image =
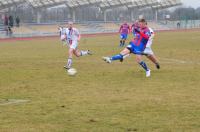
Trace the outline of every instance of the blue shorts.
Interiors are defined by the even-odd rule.
[[[129,34],[121,34],[120,37],[122,39],[127,39],[128,35]]]
[[[134,38],[135,36],[136,38],[136,33],[134,32],[132,32]]]
[[[128,46],[127,45],[127,49],[129,49],[131,53],[139,55],[143,55],[144,53],[143,54],[144,49],[140,47],[134,45],[133,42],[130,42]]]

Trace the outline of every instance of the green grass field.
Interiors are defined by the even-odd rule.
[[[153,72],[151,78],[146,78],[143,69],[136,64],[134,55],[128,58],[122,63],[116,61],[109,65],[101,60],[101,56],[109,56],[117,53],[121,50],[118,46],[118,35],[111,35],[83,38],[79,46],[80,49],[89,49],[93,51],[95,55],[78,58],[74,58],[73,66],[78,72],[76,76],[70,77],[63,68],[67,59],[67,49],[61,45],[58,39],[54,38],[38,39],[26,41],[8,41],[0,42],[0,131],[3,132],[135,132],[200,132],[200,38],[200,31],[190,31],[186,32],[158,32],[154,41],[153,48],[161,63],[161,69],[157,70],[153,64],[144,57]],[[10,99],[23,100],[29,100],[25,103],[7,103]]]

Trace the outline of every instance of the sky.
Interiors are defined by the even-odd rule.
[[[188,7],[189,6],[195,8],[200,7],[200,0],[181,0],[184,6]]]

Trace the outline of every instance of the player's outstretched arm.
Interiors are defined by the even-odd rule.
[[[140,31],[140,29],[136,28],[135,27],[135,32],[139,33],[140,35],[146,39],[149,39],[149,35],[145,34],[145,33]]]

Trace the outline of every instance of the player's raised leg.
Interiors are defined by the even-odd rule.
[[[117,60],[121,60],[124,58],[122,57],[128,54],[130,54],[130,50],[126,48],[120,52],[120,54],[115,55],[111,57],[103,57],[103,60],[108,63],[112,63],[110,62]]]
[[[88,55],[92,55],[91,51],[89,50],[85,50],[87,51],[75,49],[73,53],[75,54],[73,55],[76,55],[78,57]]]

